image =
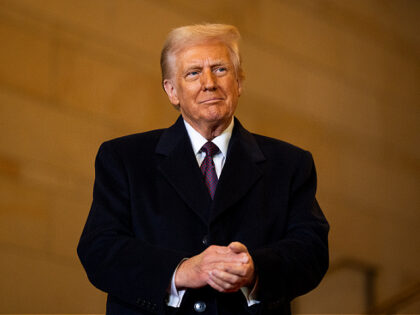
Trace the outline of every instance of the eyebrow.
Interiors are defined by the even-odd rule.
[[[194,61],[191,62],[191,63],[186,66],[185,70],[194,69],[202,68],[202,64]],[[217,60],[210,64],[210,67],[221,66],[225,66],[229,64],[222,60]]]

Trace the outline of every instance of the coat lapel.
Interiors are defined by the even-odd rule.
[[[230,142],[226,161],[219,180],[211,212],[211,221],[213,221],[226,210],[246,195],[259,178],[263,175],[262,163],[266,160],[258,145],[253,135],[243,128],[237,119],[235,119],[235,125]]]
[[[211,200],[203,179],[202,174],[198,166],[182,117],[179,117],[175,124],[169,128],[165,130],[160,139],[156,148],[156,153],[163,157],[158,165],[158,169],[192,210],[207,224],[208,220],[207,216],[208,210],[211,204]]]

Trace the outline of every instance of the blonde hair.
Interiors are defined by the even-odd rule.
[[[187,46],[212,41],[221,42],[226,45],[230,53],[231,59],[235,69],[238,80],[242,81],[244,77],[239,50],[239,46],[240,34],[238,30],[235,26],[223,24],[198,24],[194,25],[191,25],[179,27],[172,30],[168,35],[161,52],[161,56],[160,60],[162,76],[162,86],[165,79],[169,79],[172,75],[176,53]]]

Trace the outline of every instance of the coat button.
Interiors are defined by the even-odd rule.
[[[207,245],[208,245],[209,241],[208,239],[208,235],[205,235],[202,240],[202,244]]]
[[[199,313],[204,312],[206,308],[206,303],[201,301],[199,301],[194,304],[194,310]]]

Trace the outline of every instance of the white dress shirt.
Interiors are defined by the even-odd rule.
[[[232,117],[232,120],[228,127],[218,136],[211,141],[219,148],[219,152],[212,156],[217,176],[219,179],[226,160],[228,147],[234,125],[234,120]],[[202,146],[209,141],[205,138],[188,123],[184,119],[184,123],[190,139],[192,147],[196,157],[198,165],[200,166],[204,159],[206,154],[201,151]],[[175,275],[179,266],[186,258],[180,262],[180,263],[175,270],[172,277],[169,297],[167,305],[176,308],[180,307],[181,302],[186,290],[180,290],[178,291],[175,285]],[[255,296],[258,279],[251,292],[247,287],[242,287],[241,290],[245,297],[249,307],[260,302],[253,297]]]

